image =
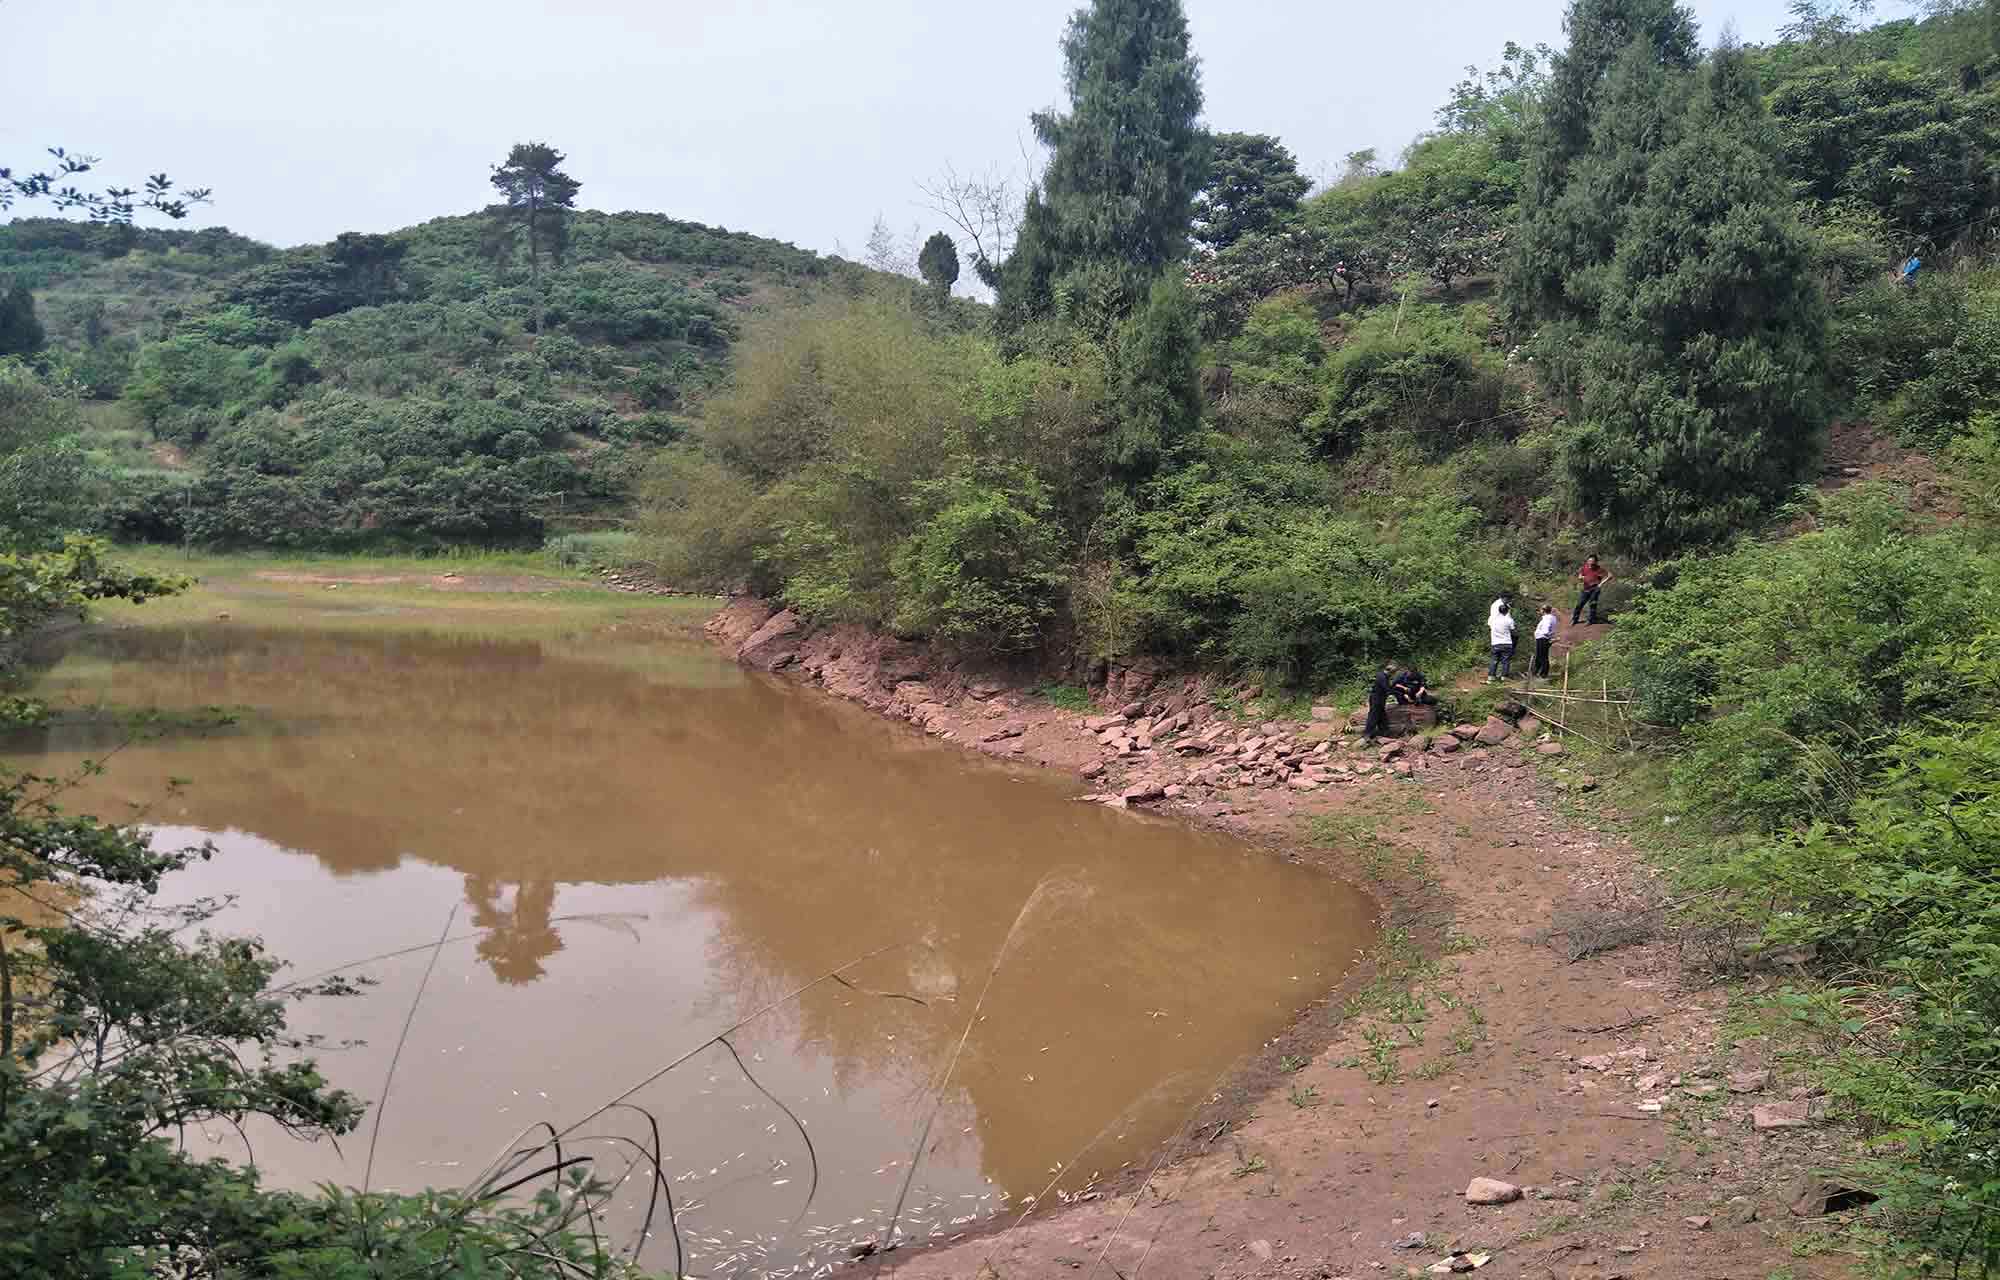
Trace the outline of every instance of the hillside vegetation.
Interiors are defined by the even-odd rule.
[[[870,272],[779,243],[652,215],[575,212],[566,217],[559,266],[531,282],[525,249],[486,214],[439,219],[391,236],[345,235],[333,244],[281,252],[217,229],[192,233],[31,218],[0,227],[0,271],[34,287],[57,391],[101,403],[86,442],[113,468],[101,490],[97,526],[118,536],[228,546],[334,547],[539,542],[551,520],[584,527],[616,518],[646,449],[681,435],[686,410],[724,374],[731,345],[751,315],[795,305],[828,288],[858,288]]]

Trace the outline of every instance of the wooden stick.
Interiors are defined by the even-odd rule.
[[[1560,713],[1562,720],[1558,727],[1566,730],[1566,709],[1568,704],[1570,673],[1570,659],[1573,652],[1573,643],[1571,648],[1565,650],[1564,661],[1564,675],[1562,695],[1563,701],[1561,705],[1563,709]]]
[[[1565,733],[1571,734],[1602,749],[1609,750],[1610,748],[1581,732],[1557,720],[1552,720],[1529,707],[1526,714]]]

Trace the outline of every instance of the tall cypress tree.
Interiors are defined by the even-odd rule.
[[[1180,0],[1096,0],[1073,16],[1063,42],[1069,112],[1041,111],[1032,120],[1037,137],[1052,153],[1038,193],[1032,193],[1017,245],[1001,272],[1001,324],[1013,327],[1054,312],[1059,298],[1093,325],[1115,321],[1147,297],[1153,280],[1186,250],[1194,197],[1206,175],[1206,135],[1198,123],[1202,102],[1199,69]]]
[[[1589,147],[1569,163],[1570,182],[1532,235],[1558,230],[1564,239],[1523,250],[1572,255],[1559,276],[1560,299],[1527,294],[1528,312],[1544,322],[1538,345],[1578,425],[1565,453],[1566,470],[1583,507],[1634,543],[1667,546],[1713,539],[1756,517],[1806,474],[1818,453],[1825,417],[1823,389],[1826,310],[1815,279],[1812,244],[1796,220],[1776,141],[1752,71],[1740,50],[1722,48],[1694,75],[1681,72],[1644,33],[1630,41],[1594,94]]]
[[[1697,31],[1689,11],[1670,0],[1574,0],[1564,18],[1569,45],[1555,56],[1523,177],[1522,221],[1508,280],[1509,299],[1522,318],[1539,323],[1564,314],[1580,319],[1591,310],[1589,303],[1566,305],[1565,282],[1574,273],[1609,260],[1620,195],[1629,198],[1634,175],[1630,161],[1661,145],[1658,133],[1672,105],[1658,102],[1659,119],[1648,121],[1642,103],[1625,103],[1621,109],[1630,134],[1617,149],[1629,153],[1623,174],[1578,173],[1579,163],[1594,150],[1601,161],[1604,147],[1593,147],[1594,132],[1607,114],[1604,101],[1617,65],[1630,53],[1635,62],[1621,79],[1628,93],[1640,91],[1649,83],[1662,91],[1696,65],[1700,54]],[[1572,191],[1580,179],[1597,187],[1590,191]]]
[[[45,333],[36,313],[33,294],[26,283],[17,279],[6,289],[0,292],[0,356],[15,355],[32,355],[41,349],[45,341]]]

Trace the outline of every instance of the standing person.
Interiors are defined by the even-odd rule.
[[[1553,604],[1545,604],[1534,635],[1535,645],[1531,676],[1548,677],[1550,673],[1549,659],[1551,646],[1558,627],[1558,617]]]
[[[1497,605],[1495,611],[1489,618],[1489,626],[1492,654],[1486,683],[1491,684],[1496,678],[1503,680],[1511,678],[1511,663],[1515,646],[1516,623],[1507,604],[1503,602]]]
[[[1511,609],[1511,591],[1503,591],[1489,604],[1489,626]]]
[[[1602,567],[1598,556],[1592,553],[1576,575],[1583,587],[1572,617],[1572,626],[1580,625],[1585,607],[1589,606],[1591,626],[1599,622],[1598,606],[1602,587],[1613,579]]]
[[[1902,266],[1898,278],[1898,284],[1905,286],[1912,286],[1915,282],[1922,265],[1921,259],[1913,253]]]
[[[1367,695],[1367,714],[1364,730],[1364,742],[1372,746],[1379,735],[1387,734],[1388,726],[1386,712],[1392,685],[1391,674],[1393,664],[1383,664],[1378,670]]]

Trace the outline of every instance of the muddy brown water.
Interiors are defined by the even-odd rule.
[[[221,855],[168,881],[170,896],[236,895],[220,926],[259,934],[302,975],[413,947],[355,968],[379,983],[362,996],[301,1005],[293,1025],[343,1043],[320,1054],[328,1076],[382,1111],[372,1185],[395,1190],[467,1182],[530,1124],[570,1125],[748,1014],[769,1011],[720,1045],[630,1094],[659,1125],[689,1275],[809,1275],[885,1231],[943,1068],[964,1038],[898,1226],[907,1241],[943,1240],[1010,1213],[1062,1175],[1045,1204],[1157,1152],[1228,1069],[1339,979],[1373,931],[1372,905],[1355,889],[1209,832],[1078,803],[1070,780],[980,760],[815,694],[742,674],[694,636],[650,641],[671,651],[646,663],[593,661],[586,646],[442,634],[210,625],[117,627],[70,638],[40,688],[69,711],[35,740],[12,743],[14,761],[49,770],[105,754],[126,732],[87,706],[231,707],[237,723],[124,745],[74,806],[144,821],[174,845],[213,840]],[[373,1118],[336,1148],[257,1131],[209,1138],[280,1185],[362,1184]],[[588,1123],[570,1142],[616,1179],[649,1121],[623,1109]],[[641,1172],[615,1197],[614,1226],[636,1234],[648,1182]],[[672,1234],[657,1220],[643,1260],[673,1268]],[[815,978],[883,947],[839,984]],[[782,1100],[811,1135],[811,1158],[795,1126],[761,1090]],[[390,1060],[414,1001],[416,1013],[392,1078]]]

